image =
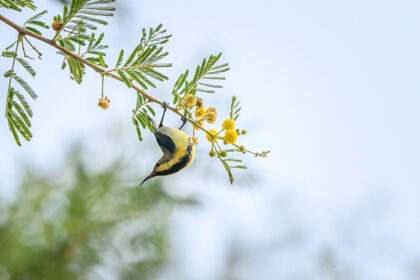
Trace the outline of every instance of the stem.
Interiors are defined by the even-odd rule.
[[[18,25],[12,21],[0,14],[0,21],[2,21],[13,28],[18,31],[20,35],[26,35],[32,37],[53,47],[59,50],[67,55],[84,64],[88,66],[97,72],[105,74],[121,82],[125,82],[120,77],[112,73],[108,73],[97,65],[91,62],[86,60],[74,53],[64,48],[59,45],[53,40],[44,37],[37,34]],[[158,104],[163,106],[163,102],[155,98],[144,91],[140,88],[136,86],[132,81],[131,86],[150,101]],[[210,132],[199,125],[193,120],[187,117],[187,121],[196,126],[211,136]],[[182,117],[183,117],[183,114],[174,108],[169,106],[168,105],[168,109]]]
[[[28,43],[35,52],[37,52],[39,60],[40,58],[41,60],[42,54],[42,53],[38,51],[34,45],[25,37],[27,36],[23,36],[23,37]]]
[[[103,101],[104,98],[104,75],[100,75],[102,76],[101,91],[101,97]]]
[[[19,33],[16,45],[15,52],[13,59],[12,66],[10,74],[9,82],[8,87],[8,92],[6,101],[6,105],[5,116],[7,117],[9,112],[8,101],[10,97],[11,88],[11,84],[13,77],[15,62],[17,57],[17,53],[20,40],[21,33],[20,35]]]
[[[28,55],[27,54],[24,46],[24,42],[22,38],[19,40],[21,40],[22,46],[22,50],[25,58],[28,58],[34,60],[34,58],[33,58]]]

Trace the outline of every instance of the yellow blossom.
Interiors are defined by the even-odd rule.
[[[201,107],[202,108],[197,108],[195,111],[195,116],[196,118],[200,118],[204,117],[206,112],[205,108]]]
[[[229,130],[233,130],[235,127],[235,122],[231,119],[227,119],[223,122],[222,126],[224,129]]]
[[[237,140],[238,135],[236,131],[232,130],[227,130],[224,137],[226,142],[232,144],[236,142]]]
[[[184,97],[184,105],[187,107],[192,107],[196,104],[197,100],[197,97],[195,95],[189,94]]]
[[[217,115],[216,108],[214,107],[210,107],[206,110],[206,114],[205,114],[207,118],[208,123],[214,123],[217,119]]]
[[[214,107],[210,107],[206,110],[209,111],[217,113],[216,110],[216,108]]]
[[[199,144],[198,143],[198,138],[197,137],[193,137],[192,140],[195,145]]]
[[[217,118],[217,113],[210,111],[208,112],[206,112],[207,122],[211,124],[212,123],[216,122]]]
[[[219,138],[215,135],[217,135],[217,131],[215,129],[212,129],[208,131],[213,135],[214,135],[214,138],[213,138],[216,143],[218,139]],[[206,137],[209,142],[212,142],[212,137],[208,134],[206,134]]]
[[[203,108],[204,104],[202,99],[197,99],[196,106],[198,108]]]
[[[104,110],[108,108],[109,107],[109,103],[105,100],[103,99],[99,99],[98,104],[98,106],[102,108]]]

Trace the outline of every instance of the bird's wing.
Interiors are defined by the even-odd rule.
[[[169,153],[172,154],[175,152],[176,147],[174,143],[170,137],[166,135],[156,131],[154,134],[159,145],[164,153],[165,154]]]

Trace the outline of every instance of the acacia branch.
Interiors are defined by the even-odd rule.
[[[53,40],[46,38],[35,33],[17,24],[0,14],[0,21],[2,21],[19,32],[20,35],[26,35],[34,38],[55,48],[78,61],[88,66],[97,72],[113,78],[120,81],[124,83],[124,81],[118,76],[112,73],[106,71],[97,65],[91,62],[86,60],[78,55],[70,51],[59,45]],[[131,82],[131,87],[140,93],[150,101],[159,104],[163,107],[163,102],[155,98],[144,91]],[[208,134],[210,134],[208,131],[191,119],[187,118],[188,121],[199,128],[204,131]],[[175,108],[168,106],[168,109],[172,111],[182,117],[184,115]]]

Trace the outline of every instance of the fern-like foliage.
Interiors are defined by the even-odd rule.
[[[169,39],[173,35],[166,35],[166,30],[162,30],[162,25],[160,24],[155,29],[151,28],[147,31],[143,28],[142,33],[142,37],[139,44],[137,45],[123,64],[124,56],[124,49],[121,50],[115,68],[106,72],[116,71],[118,74],[128,87],[131,87],[131,82],[134,81],[142,88],[146,89],[150,86],[155,88],[156,86],[153,80],[164,81],[168,79],[168,77],[155,69],[158,68],[170,67],[173,65],[169,63],[161,63],[160,61],[168,55],[168,52],[163,50],[163,46]]]
[[[57,15],[54,20],[63,22],[63,26],[62,30],[70,34],[78,34],[79,29],[86,29],[97,30],[97,24],[106,25],[108,24],[102,17],[114,16],[113,12],[116,8],[108,5],[116,0],[71,0],[70,6],[64,5],[63,11],[63,15]],[[55,38],[58,38],[57,34]],[[60,29],[58,33],[61,31]]]
[[[227,149],[225,151],[229,157],[225,158],[220,156],[220,153],[217,153],[217,156],[220,161],[228,174],[231,185],[234,181],[234,178],[232,173],[232,169],[237,168],[243,169],[247,169],[246,165],[241,165],[242,161],[241,159],[234,158],[230,156],[232,154],[236,152],[242,152],[238,149]],[[235,121],[239,118],[241,107],[239,107],[240,102],[239,101],[236,96],[232,96],[232,99],[230,109],[230,119]]]
[[[41,17],[49,11],[45,10],[33,16],[26,21],[23,26],[24,27],[28,30],[29,30],[41,36],[42,36],[42,32],[39,29],[39,27],[47,29],[49,29],[49,26],[44,22],[40,20]]]
[[[100,61],[100,57],[107,55],[102,51],[109,47],[106,45],[102,45],[101,43],[105,35],[102,32],[96,39],[96,35],[93,32],[91,35],[86,37],[87,42],[74,37],[70,37],[59,41],[59,44],[63,47],[73,52],[77,52],[79,56],[97,65],[101,65]],[[75,80],[79,84],[82,82],[85,71],[85,65],[77,60],[69,56],[62,52],[57,52],[64,56],[64,60],[62,64],[62,69],[65,69],[67,65],[69,66],[71,79]]]
[[[211,54],[209,58],[204,58],[201,64],[197,66],[193,78],[190,80],[188,80],[189,72],[188,68],[184,73],[180,75],[176,82],[172,91],[172,95],[174,96],[173,102],[176,106],[176,108],[182,108],[182,101],[183,97],[189,94],[195,95],[199,92],[208,93],[215,93],[215,88],[223,88],[217,81],[224,80],[227,78],[219,75],[229,70],[229,64],[227,63],[216,65],[217,61],[221,58],[222,52],[215,56]],[[190,115],[188,110],[184,110],[187,115]]]
[[[0,0],[0,8],[12,9],[20,12],[21,10],[21,8],[27,7],[33,10],[37,9],[36,8],[36,7],[33,2],[35,1],[31,0]]]
[[[149,101],[146,100],[146,99],[141,93],[137,92],[137,98],[135,111],[134,109],[132,119],[134,125],[139,139],[141,141],[143,140],[140,126],[144,129],[148,128],[151,132],[154,132],[154,127],[148,115],[148,111],[149,112],[154,116],[155,116],[155,112],[150,105],[148,105]]]
[[[239,116],[239,112],[240,112],[242,108],[240,107],[239,106],[240,103],[236,96],[233,96],[232,99],[230,110],[230,119],[234,120],[235,121],[237,120]]]
[[[18,57],[17,51],[18,51],[19,42],[17,42],[15,51],[4,51],[1,56],[13,59],[12,68],[5,73],[4,76],[9,79],[9,86],[7,94],[6,109],[6,116],[10,130],[17,144],[21,147],[21,143],[19,135],[28,141],[32,138],[32,134],[30,130],[31,124],[30,119],[33,115],[32,111],[23,94],[21,93],[12,86],[13,82],[17,83],[34,101],[37,97],[34,91],[25,80],[16,74],[15,70],[16,62],[18,62],[33,78],[36,74],[35,70],[33,69],[25,59]]]
[[[38,57],[41,58],[40,52],[36,49],[25,35],[19,34],[16,41],[9,46],[1,54],[3,57],[12,59],[12,64],[11,69],[7,71],[3,76],[9,80],[7,92],[6,109],[5,115],[8,122],[9,128],[17,144],[21,147],[21,137],[28,141],[32,138],[32,134],[30,130],[33,113],[24,95],[16,88],[19,87],[30,97],[34,100],[36,100],[37,96],[35,92],[29,84],[27,83],[22,75],[18,75],[16,69],[18,65],[30,75],[30,76],[35,77],[36,73],[26,58],[34,59],[27,54],[26,46],[30,46],[34,51],[38,53]],[[47,11],[43,11],[27,19],[23,26],[29,30],[40,35],[43,34],[39,31],[39,27],[48,29],[49,28],[40,18],[47,13]],[[19,54],[20,49],[23,54],[23,58]],[[13,46],[15,47],[14,51],[11,50]]]
[[[104,49],[109,46],[100,44],[104,36],[102,32],[97,38],[94,32],[88,34],[88,30],[96,30],[98,25],[105,25],[108,23],[102,18],[112,16],[116,8],[109,5],[116,1],[114,0],[72,0],[69,6],[65,5],[63,9],[63,14],[55,16],[53,20],[62,22],[63,26],[59,31],[58,29],[53,40],[57,41],[63,47],[70,51],[75,52],[80,56],[91,62],[100,65],[100,55],[105,56]],[[70,72],[70,77],[80,84],[82,81],[85,70],[85,65],[71,57],[70,57],[59,51],[60,54],[64,55],[64,60],[62,66],[63,70],[68,64]]]

